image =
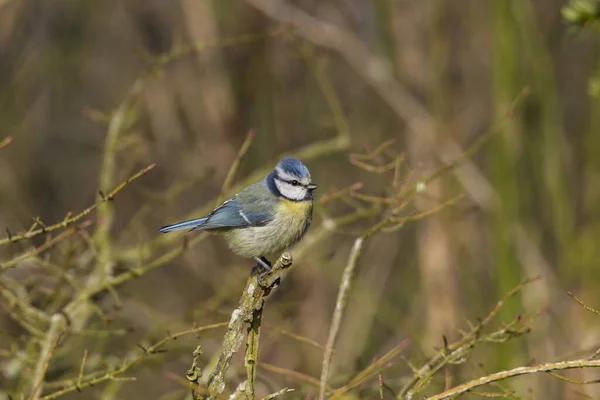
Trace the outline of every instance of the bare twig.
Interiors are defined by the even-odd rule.
[[[305,343],[319,350],[323,351],[324,347],[319,343],[309,338],[295,333],[274,325],[267,324],[263,324],[266,328],[275,332],[283,336],[286,336],[301,343]]]
[[[88,353],[87,348],[84,352],[84,354],[80,365],[80,369],[77,381],[76,387],[80,387],[80,386],[82,382],[83,376],[87,359]]]
[[[126,127],[126,120],[128,116],[134,109],[134,104],[145,84],[146,75],[139,76],[131,87],[125,99],[120,103],[118,108],[112,115],[109,123],[102,163],[100,170],[99,185],[100,190],[98,200],[98,220],[101,221],[96,230],[94,236],[95,243],[98,249],[97,262],[98,267],[94,273],[104,278],[112,276],[114,259],[112,241],[110,234],[113,225],[114,215],[114,205],[110,202],[105,200],[104,190],[113,186],[116,178],[116,162],[121,136]]]
[[[516,376],[542,372],[549,372],[568,369],[589,368],[600,368],[600,361],[596,360],[592,361],[588,360],[573,360],[560,362],[543,364],[534,366],[525,367],[521,367],[492,374],[487,376],[481,377],[460,385],[441,393],[428,398],[428,400],[438,400],[454,398],[459,395],[463,394],[481,386]]]
[[[263,398],[262,400],[270,400],[280,396],[284,394],[289,393],[294,391],[294,389],[285,388],[279,391],[268,395]]]
[[[40,246],[22,254],[6,262],[0,263],[0,271],[13,267],[20,262],[37,255],[63,240],[74,233],[79,229],[84,229],[91,225],[91,221],[85,221],[78,226],[70,228],[62,232],[56,236],[50,239],[45,242]]]
[[[347,392],[360,385],[367,380],[375,375],[380,373],[386,366],[388,364],[406,348],[408,344],[408,340],[404,340],[381,357],[372,363],[366,368],[360,372],[345,385],[334,392],[329,398],[334,399],[338,398]]]
[[[331,324],[327,341],[325,347],[325,352],[322,364],[322,368],[319,389],[319,400],[324,399],[327,382],[329,375],[334,346],[341,324],[342,319],[346,305],[349,291],[355,270],[363,248],[364,240],[362,236],[355,240],[352,250],[350,254],[348,263],[343,273],[339,291]]]
[[[305,42],[298,46],[301,54],[305,60],[309,68],[316,80],[331,112],[337,132],[340,137],[347,137],[349,140],[350,128],[347,117],[341,102],[335,90],[333,83],[324,70],[323,65],[319,64],[318,60],[314,53],[312,46],[309,43]]]
[[[462,196],[451,199],[427,211],[403,217],[398,215],[414,197],[416,193],[414,190],[406,190],[406,184],[395,188],[393,195],[380,197],[365,195],[355,196],[372,204],[372,210],[384,215],[380,220],[364,231],[362,235],[355,240],[347,265],[344,270],[326,345],[322,366],[319,395],[319,400],[325,400],[325,390],[329,376],[333,351],[342,320],[354,274],[365,240],[377,233],[392,229],[398,229],[407,222],[421,219],[439,212],[457,202]],[[397,166],[402,160],[402,156],[394,155],[393,161],[386,164],[381,160],[373,159],[388,148],[393,142],[386,142],[368,154],[364,155],[354,154],[354,159],[363,159],[367,161],[363,164],[370,166],[369,162],[373,161],[377,164],[384,165],[380,168],[376,166],[366,168],[371,172],[382,175],[393,172],[392,181],[397,178]],[[363,382],[363,377],[357,375],[355,379],[337,391],[335,395],[340,395]],[[362,210],[358,209],[357,214],[361,214]],[[349,190],[353,193],[352,186]],[[367,209],[367,214],[372,211]],[[330,195],[330,199],[336,195]]]
[[[100,383],[108,381],[121,380],[129,381],[136,378],[120,378],[121,375],[136,365],[149,355],[160,353],[164,345],[168,342],[187,335],[194,334],[227,326],[227,322],[218,323],[194,328],[167,336],[149,347],[142,347],[142,353],[132,360],[125,360],[119,368],[109,372],[97,372],[71,379],[57,382],[50,382],[45,386],[52,387],[63,387],[63,388],[40,398],[40,400],[49,400],[57,398],[65,394],[75,391],[81,391],[86,388],[94,386]]]
[[[52,316],[49,329],[43,342],[42,346],[31,382],[32,393],[29,400],[36,400],[40,399],[40,395],[42,390],[42,386],[46,372],[48,368],[49,362],[60,336],[64,329],[66,322],[64,317],[60,314],[56,314]]]
[[[0,141],[0,149],[2,149],[6,147],[12,143],[13,139],[13,137],[11,136],[9,136],[4,139]],[[1,7],[1,3],[0,1],[0,5]]]
[[[219,196],[215,204],[215,207],[219,206],[224,200],[230,188],[232,182],[239,167],[241,160],[247,152],[256,135],[255,130],[253,129],[247,133],[246,138],[241,147],[227,174],[222,186]]]
[[[371,53],[359,39],[350,33],[330,23],[322,21],[310,15],[304,11],[283,1],[277,0],[245,0],[251,5],[274,20],[292,27],[297,34],[313,43],[337,52],[345,59],[348,64],[386,100],[396,113],[406,121],[414,131],[420,133],[423,129],[432,130],[432,124],[433,118],[417,100],[409,94],[407,90],[394,80],[385,63],[381,58]]]
[[[527,332],[527,325],[522,329],[513,329],[518,324],[522,324],[520,316],[516,320],[497,331],[487,335],[482,335],[482,330],[489,325],[489,324],[498,313],[507,300],[512,297],[526,286],[539,279],[539,277],[535,277],[526,279],[506,294],[503,297],[481,322],[471,328],[470,332],[464,333],[464,337],[456,342],[451,344],[445,345],[443,350],[424,364],[421,368],[416,370],[412,377],[403,387],[397,395],[397,400],[401,400],[407,397],[411,397],[427,383],[436,372],[449,363],[462,359],[476,344],[487,341],[502,341],[507,339]]]
[[[78,214],[73,216],[68,216],[60,222],[43,228],[31,230],[24,234],[18,235],[12,235],[4,239],[0,239],[0,246],[10,243],[14,243],[22,240],[29,239],[44,233],[48,233],[63,228],[65,228],[85,217],[97,208],[99,204],[112,200],[125,186],[149,172],[155,167],[155,164],[151,164],[121,183],[108,194],[103,196],[97,203],[89,207]]]
[[[548,371],[548,374],[556,378],[573,384],[582,385],[595,384],[600,382],[600,379],[586,380],[581,381],[570,379],[552,371]]]
[[[318,388],[320,384],[319,380],[311,376],[292,370],[284,368],[263,362],[262,361],[259,365],[260,368],[273,373],[305,383]]]
[[[575,301],[585,309],[591,312],[596,315],[599,315],[600,317],[600,311],[597,310],[587,305],[580,299],[571,292],[567,292],[568,295],[572,297]]]

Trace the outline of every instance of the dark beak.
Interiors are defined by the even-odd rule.
[[[311,183],[307,185],[306,188],[310,190],[313,190],[317,188],[318,186],[315,184]]]

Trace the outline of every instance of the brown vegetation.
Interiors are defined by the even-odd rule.
[[[573,0],[564,9],[560,1],[402,0],[345,1],[219,0],[70,2],[66,1],[0,0],[0,226],[6,232],[0,243],[0,399],[217,399],[448,399],[463,395],[523,399],[599,398],[600,313],[596,311],[600,249],[600,158],[597,24],[600,6],[596,0]],[[306,162],[319,189],[313,225],[305,239],[274,262],[274,270],[258,282],[250,261],[233,256],[220,238],[201,233],[158,235],[157,228],[174,220],[200,216],[244,186],[263,177],[283,155],[293,155]]]

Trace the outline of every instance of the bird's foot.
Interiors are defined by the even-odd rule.
[[[258,283],[262,286],[263,286],[262,282],[262,278],[272,270],[271,263],[266,258],[262,257],[254,257],[254,259],[258,262],[257,267],[259,266],[263,268],[263,272],[260,273],[257,278]]]

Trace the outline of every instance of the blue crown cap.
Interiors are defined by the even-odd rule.
[[[278,168],[287,173],[299,177],[310,177],[310,173],[308,169],[302,162],[297,159],[289,157],[290,158],[285,158],[279,161],[277,165]]]

